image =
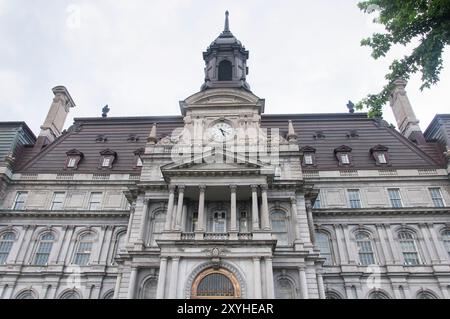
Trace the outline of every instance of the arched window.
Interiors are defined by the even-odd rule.
[[[423,291],[417,294],[417,299],[437,299],[437,297],[432,293],[428,291]]]
[[[372,241],[370,237],[367,233],[363,232],[358,232],[355,236],[356,241],[358,249],[359,259],[361,265],[371,265],[375,264],[375,259],[374,257]]]
[[[326,291],[325,295],[326,297],[326,299],[342,299],[340,295],[338,293],[331,291]]]
[[[85,233],[83,234],[79,237],[73,263],[77,265],[82,266],[86,265],[89,263],[95,237],[94,234],[89,232],[90,233]]]
[[[295,299],[295,292],[294,288],[292,284],[289,280],[285,278],[280,278],[277,282],[275,294],[276,294],[276,299]]]
[[[191,294],[192,298],[241,298],[241,291],[240,286],[236,278],[232,273],[225,269],[208,269],[199,275],[194,282],[192,286],[192,292]]]
[[[151,220],[151,225],[150,230],[151,228],[150,239],[150,244],[151,246],[155,246],[157,245],[156,240],[159,239],[164,229],[165,225],[166,213],[162,211],[157,211],[153,216]]]
[[[116,264],[115,257],[116,259],[118,252],[119,254],[120,249],[124,248],[126,235],[126,232],[119,232],[121,233],[117,234],[115,243],[114,252],[112,258],[112,264]]]
[[[224,60],[219,63],[219,81],[231,81],[232,79],[232,64],[231,62],[227,60]]]
[[[369,299],[390,299],[389,296],[388,296],[384,293],[380,291],[375,291],[369,294]]]
[[[48,232],[41,235],[39,241],[35,256],[34,263],[36,265],[45,265],[48,263],[50,254],[54,243],[55,239],[54,235],[50,232]]]
[[[113,299],[114,297],[114,291],[112,290],[108,291],[103,297],[103,299]]]
[[[277,240],[277,245],[288,245],[288,231],[286,213],[283,211],[279,210],[271,212],[271,215],[272,233]]]
[[[414,236],[411,232],[406,231],[402,231],[398,233],[398,235],[399,243],[402,251],[404,262],[404,264],[409,266],[413,265],[417,265],[420,264],[420,261],[416,243]]]
[[[15,234],[12,232],[7,232],[0,236],[0,265],[2,264],[6,264],[8,257],[16,238]]]
[[[75,290],[71,290],[64,293],[60,296],[60,299],[81,299],[81,295]]]
[[[34,291],[28,290],[22,292],[17,295],[16,299],[36,299],[36,297],[33,292]]]
[[[450,257],[450,230],[446,230],[442,232],[442,238],[444,246],[446,250]]]
[[[316,244],[320,251],[320,256],[327,259],[324,264],[325,265],[332,265],[333,263],[333,257],[330,239],[328,235],[322,232],[317,232],[315,238],[316,236]]]
[[[157,283],[157,278],[152,277],[147,280],[146,281],[142,289],[142,299],[156,299]]]

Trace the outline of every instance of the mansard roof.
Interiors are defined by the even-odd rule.
[[[316,151],[316,166],[311,168],[305,167],[304,170],[312,169],[317,170],[338,170],[334,154],[334,150],[343,144],[352,149],[353,169],[380,169],[374,163],[370,153],[371,147],[380,144],[389,148],[391,169],[400,169],[415,168],[419,169],[444,167],[437,158],[432,158],[429,154],[439,154],[424,151],[418,146],[404,137],[394,129],[382,122],[367,118],[366,114],[362,113],[350,114],[305,114],[263,115],[261,125],[270,132],[270,128],[278,128],[281,136],[287,135],[288,121],[292,120],[295,130],[298,135],[297,141],[300,147],[313,147]],[[175,128],[183,127],[183,121],[181,116],[168,116],[166,117],[137,117],[97,118],[83,118],[75,119],[74,127],[58,139],[31,158],[20,159],[16,166],[18,172],[42,173],[47,172],[63,172],[67,152],[75,148],[84,154],[84,159],[76,171],[87,173],[97,172],[99,153],[108,148],[117,152],[117,161],[110,173],[136,173],[135,160],[135,150],[146,147],[146,139],[154,123],[158,123],[157,139],[169,137]],[[99,143],[94,140],[100,134],[108,135],[108,140],[103,143]],[[349,129],[354,129],[358,131],[358,137],[349,139],[348,134]],[[317,130],[323,131],[326,138],[320,139],[313,138]],[[140,138],[131,143],[127,140],[132,133]],[[425,144],[422,148],[434,149],[434,145]]]

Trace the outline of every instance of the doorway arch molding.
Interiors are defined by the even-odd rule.
[[[209,269],[218,269],[222,268],[232,273],[238,281],[240,286],[241,298],[246,300],[247,296],[247,289],[245,279],[240,270],[234,265],[228,262],[220,261],[219,263],[211,261],[209,261],[196,266],[188,277],[185,286],[185,295],[186,299],[190,299],[191,297],[192,286],[196,278],[202,273]]]

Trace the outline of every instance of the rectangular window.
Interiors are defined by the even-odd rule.
[[[53,198],[51,206],[51,210],[62,210],[63,208],[63,204],[65,196],[65,193],[63,192],[55,192],[53,196]]]
[[[213,232],[216,233],[226,233],[226,216],[225,212],[216,212],[214,213]]]
[[[344,164],[350,164],[350,162],[349,155],[347,154],[341,154],[340,159],[341,157],[341,163]]]
[[[24,210],[25,208],[25,204],[28,193],[29,192],[18,192],[16,196],[16,198],[13,207],[14,210]]]
[[[111,158],[109,157],[104,157],[102,163],[102,167],[109,167],[111,162]]]
[[[313,156],[310,154],[305,154],[304,157],[304,163],[307,165],[312,165],[314,164],[313,160]]]
[[[70,158],[69,158],[67,166],[69,168],[74,168],[76,163],[76,161],[77,159],[73,157],[72,157]]]
[[[350,206],[350,208],[360,208],[362,207],[360,197],[360,191],[356,189],[357,190],[348,190],[348,194]]]
[[[399,189],[388,189],[389,197],[393,208],[402,208],[403,206],[403,205]]]
[[[387,164],[387,162],[385,154],[378,154],[378,162],[381,164]]]
[[[435,207],[445,207],[445,205],[442,196],[441,189],[439,188],[430,188],[430,193]]]
[[[101,209],[101,205],[102,199],[103,194],[99,192],[91,193],[91,194],[89,202],[89,210],[99,210]]]

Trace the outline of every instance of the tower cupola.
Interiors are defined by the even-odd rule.
[[[206,64],[205,71],[205,83],[201,86],[201,91],[212,88],[241,88],[250,91],[250,86],[246,81],[246,77],[248,73],[248,68],[246,62],[249,57],[249,53],[237,38],[231,33],[229,23],[229,12],[225,12],[225,26],[223,31],[220,35],[207,49],[203,54],[203,58]]]

